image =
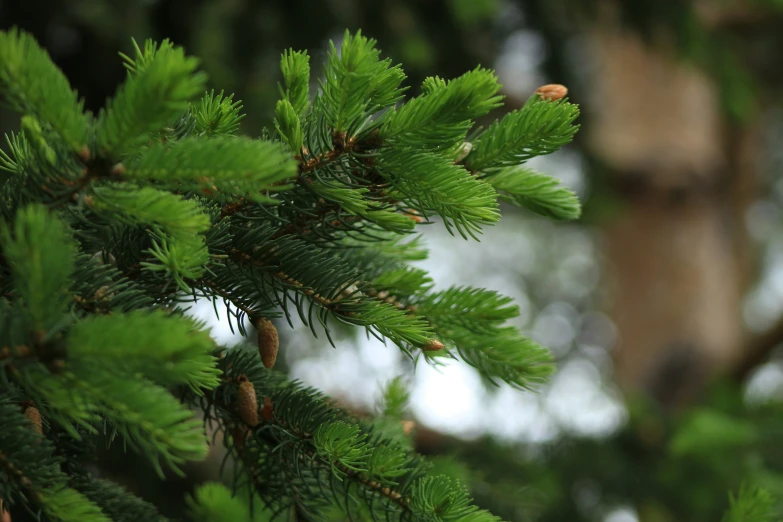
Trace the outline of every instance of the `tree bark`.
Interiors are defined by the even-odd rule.
[[[752,135],[747,129],[729,126],[722,115],[716,86],[709,77],[660,46],[650,46],[634,33],[619,28],[619,24],[604,20],[592,32],[590,39],[597,61],[588,147],[610,170],[609,179],[623,200],[622,210],[604,230],[606,264],[611,286],[611,310],[621,338],[614,354],[617,380],[626,391],[647,393],[670,409],[692,401],[712,375],[727,370],[742,357],[743,335],[741,300],[749,279],[748,238],[743,220],[755,190],[755,171],[751,160],[754,149]]]

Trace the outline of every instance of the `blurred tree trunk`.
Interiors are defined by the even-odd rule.
[[[753,198],[756,175],[751,159],[755,143],[751,129],[730,126],[723,118],[714,81],[664,48],[644,43],[637,34],[605,19],[591,31],[590,42],[598,59],[592,103],[590,149],[610,170],[611,185],[624,197],[622,209],[605,231],[606,251],[612,298],[612,313],[621,337],[615,353],[617,382],[627,391],[648,393],[667,408],[676,407],[693,400],[710,376],[727,369],[741,358],[743,343],[741,300],[749,279],[749,241],[744,223],[745,210]]]

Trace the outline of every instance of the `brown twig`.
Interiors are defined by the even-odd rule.
[[[304,180],[303,175],[334,161],[347,152],[356,151],[361,151],[379,147],[381,144],[377,130],[370,133],[367,137],[360,141],[356,136],[346,139],[345,133],[335,132],[333,136],[333,144],[334,148],[320,154],[304,159],[301,154],[294,157],[298,162],[297,170],[298,172],[297,182],[300,183]],[[224,205],[221,211],[221,217],[232,215],[251,203],[242,197],[237,200]]]
[[[300,291],[321,305],[325,307],[331,308],[336,302],[322,296],[310,288],[307,287],[302,283],[280,271],[275,271],[273,275],[288,284],[295,287]],[[268,268],[262,262],[253,258],[249,255],[236,249],[230,249],[229,256],[236,261],[256,266],[257,267]]]
[[[766,331],[752,338],[748,342],[742,358],[733,367],[731,375],[736,381],[744,381],[754,369],[767,360],[774,349],[783,343],[783,315],[775,324]]]
[[[386,303],[394,305],[398,309],[405,311],[409,313],[413,313],[417,310],[415,305],[407,305],[401,301],[397,296],[390,295],[388,291],[380,291],[371,288],[366,292],[368,296],[373,297]]]

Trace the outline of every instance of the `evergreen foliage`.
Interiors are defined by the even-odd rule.
[[[737,495],[730,495],[730,508],[723,518],[723,522],[770,522],[775,519],[774,502],[769,493],[762,489],[743,486],[739,491]]]
[[[409,235],[417,223],[438,215],[448,229],[477,240],[483,227],[499,221],[498,196],[554,218],[579,217],[577,198],[550,177],[516,168],[528,158],[554,151],[573,137],[576,106],[534,97],[525,107],[473,137],[473,153],[466,140],[477,119],[502,104],[495,74],[481,67],[449,81],[429,77],[422,95],[404,103],[403,68],[381,57],[374,40],[347,32],[339,50],[332,45],[318,93],[310,103],[310,64],[306,52],[285,51],[273,139],[238,137],[241,103],[222,93],[204,93],[205,79],[197,60],[169,42],[134,45],[134,56],[123,55],[128,77],[96,119],[85,113],[68,83],[31,36],[15,29],[0,33],[0,96],[21,115],[21,132],[6,136],[10,152],[0,155],[0,167],[11,173],[1,192],[2,254],[0,261],[0,497],[12,511],[25,509],[45,520],[161,520],[154,507],[90,472],[82,463],[98,442],[117,441],[150,461],[160,474],[207,455],[209,430],[224,443],[231,465],[230,488],[205,485],[189,500],[194,520],[351,520],[491,521],[499,519],[473,504],[466,488],[411,451],[410,440],[400,425],[407,396],[400,380],[388,387],[381,419],[361,422],[334,406],[327,397],[263,366],[255,348],[217,346],[200,324],[183,315],[188,302],[203,297],[224,305],[231,321],[245,334],[245,320],[294,316],[329,336],[330,321],[354,325],[398,346],[407,356],[436,364],[440,357],[460,358],[490,380],[528,389],[544,381],[553,369],[551,354],[505,323],[520,313],[507,297],[482,289],[459,286],[436,292],[428,275],[406,263],[427,256],[420,240]],[[23,414],[31,407],[44,418],[40,429]]]

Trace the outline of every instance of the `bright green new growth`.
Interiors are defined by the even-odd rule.
[[[141,226],[157,226],[171,237],[186,237],[205,232],[211,227],[210,219],[196,200],[190,199],[151,187],[141,187],[135,188],[127,184],[107,185],[94,190],[94,210],[109,216],[116,216],[128,225]]]
[[[242,106],[241,101],[233,101],[233,94],[224,97],[223,91],[216,95],[213,90],[202,97],[197,106],[192,109],[195,130],[199,135],[212,136],[223,136],[235,134],[244,115],[240,113]]]
[[[197,488],[193,496],[188,498],[189,513],[191,520],[202,522],[222,522],[226,521],[239,522],[270,522],[270,515],[257,510],[251,511],[249,503],[246,499],[235,496],[233,492],[221,483],[210,482],[204,484]]]
[[[285,86],[279,85],[281,97],[290,103],[298,116],[303,116],[310,104],[309,93],[310,72],[309,57],[305,51],[294,51],[290,49],[283,53],[281,60],[281,70],[283,75]]]
[[[277,102],[276,109],[275,126],[278,133],[288,146],[291,151],[298,154],[302,149],[304,137],[300,119],[291,103],[286,99],[282,99]]]
[[[763,489],[756,487],[750,487],[743,484],[736,496],[730,493],[730,509],[723,517],[722,522],[773,522],[776,518],[775,502],[770,494]]]
[[[410,435],[402,428],[409,396],[400,378],[387,386],[377,419],[360,422],[333,406],[325,396],[264,367],[254,347],[217,347],[202,325],[182,315],[189,302],[200,297],[224,305],[230,322],[243,334],[252,320],[294,316],[330,341],[335,321],[359,327],[396,346],[411,359],[436,364],[443,357],[457,358],[475,368],[487,381],[528,390],[543,382],[553,370],[552,355],[506,323],[520,313],[508,297],[471,286],[438,290],[426,272],[407,263],[427,257],[421,238],[410,236],[418,223],[437,216],[449,230],[471,239],[500,219],[498,197],[558,220],[579,216],[578,200],[552,178],[519,166],[527,159],[556,150],[574,137],[575,105],[536,99],[466,141],[475,121],[503,103],[495,73],[480,67],[454,79],[427,78],[420,96],[404,102],[404,71],[380,54],[375,41],[357,33],[330,47],[319,89],[311,103],[309,55],[287,50],[281,60],[280,98],[275,107],[275,139],[237,137],[242,105],[228,94],[203,91],[206,79],[196,60],[170,42],[135,44],[132,56],[123,55],[128,77],[95,121],[85,112],[63,76],[31,37],[14,29],[0,34],[0,98],[21,114],[21,132],[8,136],[9,153],[0,152],[0,167],[10,174],[3,186],[0,273],[0,417],[9,420],[0,432],[0,496],[9,506],[43,512],[52,520],[163,520],[154,507],[91,473],[88,463],[96,443],[117,442],[148,459],[159,474],[205,456],[209,448],[202,422],[221,433],[229,456],[236,462],[232,485],[242,496],[214,484],[199,489],[189,503],[194,520],[272,520],[278,515],[306,520],[493,521],[497,518],[473,505],[467,490],[452,478],[432,473],[430,465],[413,452]],[[34,406],[44,420],[40,435],[22,413]],[[242,411],[250,403],[247,393],[254,393],[259,411]],[[248,511],[250,499],[266,508]]]
[[[406,146],[428,150],[448,150],[461,143],[467,133],[474,125],[474,119],[485,115],[502,104],[502,96],[498,95],[501,86],[493,71],[478,68],[448,82],[434,81],[427,82],[427,92],[405,104],[386,118],[379,134],[395,146]]]
[[[568,220],[577,219],[581,213],[581,207],[575,194],[570,190],[560,185],[558,181],[548,176],[534,171],[526,167],[509,167],[489,176],[487,180],[498,193],[499,197],[503,200],[545,216],[560,220]]]
[[[128,163],[125,175],[128,179],[143,181],[156,181],[170,189],[184,185],[186,189],[199,190],[217,200],[230,200],[232,196],[239,195],[262,202],[270,202],[269,197],[261,195],[275,184],[290,179],[296,172],[296,163],[286,155],[279,144],[240,137],[221,136],[208,140],[192,137],[187,137],[173,143],[160,143],[147,148],[137,160]]]
[[[77,152],[87,145],[90,131],[90,115],[83,113],[83,102],[78,99],[77,93],[70,88],[68,81],[62,73],[52,62],[47,52],[40,47],[31,36],[14,28],[9,31],[0,33],[0,88],[7,103],[15,110],[33,115],[50,126],[59,136],[71,151]]]
[[[44,333],[52,327],[67,305],[67,292],[69,280],[73,269],[75,251],[73,242],[63,223],[48,213],[43,206],[36,205],[27,207],[18,214],[13,227],[4,226],[2,230],[3,253],[13,274],[14,284],[18,297],[17,304],[28,318],[31,330]]]
[[[473,149],[467,162],[468,167],[474,171],[519,165],[533,157],[552,153],[571,141],[579,127],[573,124],[579,113],[577,106],[562,100],[552,102],[533,96],[523,109],[512,112],[499,121],[494,122],[473,144]]]
[[[497,196],[491,185],[480,181],[464,169],[452,163],[449,159],[439,155],[421,152],[413,148],[400,147],[383,150],[376,159],[379,171],[393,186],[393,195],[400,198],[413,208],[426,215],[433,213],[439,214],[448,228],[455,227],[463,237],[472,236],[475,240],[481,229],[480,225],[496,223],[500,218],[496,200]]]
[[[129,73],[126,81],[98,118],[96,133],[100,154],[118,158],[132,151],[149,140],[149,134],[160,130],[188,108],[188,101],[204,91],[206,75],[196,70],[198,63],[197,59],[185,56],[184,51],[167,40],[158,48],[154,45],[147,44],[143,52],[136,46],[136,61],[126,58],[126,63]]]
[[[129,374],[144,373],[146,377],[164,386],[187,385],[197,394],[201,394],[203,389],[212,389],[219,384],[219,372],[215,366],[216,359],[212,354],[215,348],[214,343],[207,333],[201,330],[202,325],[184,317],[169,317],[160,311],[149,312],[138,310],[123,315],[113,316],[98,316],[83,320],[73,327],[67,339],[67,351],[76,360],[101,359],[104,363],[116,365]],[[132,338],[122,335],[129,331],[137,332]]]
[[[323,110],[327,122],[336,133],[346,132],[355,136],[367,122],[369,116],[377,111],[390,106],[402,99],[403,90],[399,87],[405,76],[399,66],[391,67],[391,59],[380,60],[380,50],[375,49],[376,40],[364,38],[359,31],[354,37],[346,31],[339,53],[332,43],[325,71],[325,82],[321,82],[321,91],[318,101],[319,108]]]

